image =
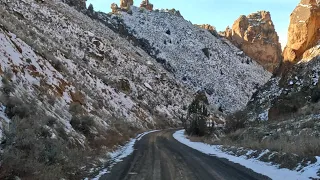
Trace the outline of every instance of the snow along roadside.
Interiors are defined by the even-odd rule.
[[[222,151],[220,145],[211,145],[200,142],[191,142],[184,134],[185,130],[179,130],[173,134],[173,137],[181,143],[201,152],[207,154],[211,156],[215,156],[221,158],[225,158],[232,162],[240,164],[256,172],[264,175],[269,177],[274,180],[290,179],[293,180],[304,180],[311,179],[308,177],[316,178],[320,178],[317,174],[317,172],[320,168],[320,157],[315,157],[317,158],[317,162],[308,166],[304,168],[299,172],[287,169],[279,169],[279,167],[271,164],[260,161],[256,159],[248,159],[243,156],[237,157],[226,153]]]
[[[155,130],[147,132],[146,132],[139,134],[134,138],[130,139],[130,141],[126,144],[120,148],[113,152],[111,152],[109,153],[110,159],[113,163],[108,167],[104,169],[102,169],[96,177],[91,180],[98,180],[105,174],[109,173],[109,172],[114,165],[122,161],[122,159],[128,156],[133,153],[134,149],[134,146],[136,142],[142,139],[142,137],[148,134],[159,131],[160,130]]]

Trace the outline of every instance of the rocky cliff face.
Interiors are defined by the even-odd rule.
[[[227,28],[225,32],[225,37],[242,50],[243,50],[245,54],[255,60],[270,72],[274,72],[279,66],[282,59],[281,54],[281,46],[279,42],[279,38],[276,32],[269,12],[263,11],[259,11],[259,12],[251,14],[247,16],[242,15],[235,21],[231,29]]]
[[[317,1],[311,1],[303,0],[297,7],[291,15],[291,23],[289,29],[289,40],[283,54],[285,59],[281,66],[281,74],[271,79],[256,92],[243,110],[236,113],[227,123],[242,122],[232,126],[238,128],[240,123],[245,129],[238,134],[242,134],[236,139],[241,141],[242,137],[250,137],[250,143],[257,142],[258,146],[268,149],[275,144],[280,144],[276,151],[283,151],[283,147],[288,147],[293,144],[293,149],[296,149],[298,143],[303,150],[297,151],[287,150],[286,154],[293,153],[293,158],[286,157],[285,159],[294,159],[290,164],[290,169],[297,169],[301,164],[302,159],[311,157],[313,160],[309,162],[316,162],[315,157],[319,152],[311,153],[305,153],[318,149],[320,130],[320,116],[319,112],[320,106],[320,52],[317,40],[319,35],[319,10]],[[320,172],[318,166],[316,171]],[[271,145],[264,146],[266,143]],[[300,161],[297,157],[301,156]],[[266,155],[270,157],[274,155]],[[246,138],[245,142],[249,141]]]
[[[245,106],[254,91],[258,87],[266,82],[270,78],[271,74],[265,70],[257,63],[245,55],[237,48],[230,43],[224,41],[214,36],[209,32],[195,26],[181,17],[173,15],[165,11],[140,11],[139,8],[132,7],[132,15],[124,12],[117,16],[113,16],[105,22],[111,22],[117,31],[125,31],[128,36],[137,40],[142,47],[180,81],[195,91],[201,89],[206,91],[208,95],[210,103],[218,107],[224,112],[228,113],[233,112]]]
[[[320,52],[319,47],[319,35],[320,21],[319,23],[320,14],[319,1],[313,0],[302,0],[291,15],[288,36],[288,43],[283,52],[284,58],[284,62],[288,62],[292,65],[279,77],[273,78],[256,92],[252,97],[246,108],[248,119],[253,121],[256,120],[282,120],[295,119],[292,117],[302,117],[306,116],[310,118],[318,118],[318,111],[320,96],[319,82],[320,68],[319,62],[320,62],[319,56]]]
[[[290,22],[288,36],[288,42],[283,52],[284,60],[290,62],[295,63],[302,59],[312,59],[317,53],[312,52],[318,48],[307,51],[309,49],[319,44],[320,36],[320,2],[316,0],[302,0],[290,16]]]
[[[320,12],[319,1],[313,0],[302,0],[292,13],[290,19],[291,18],[288,35],[288,43],[283,52],[284,58],[284,62],[288,62],[291,64],[281,76],[276,78],[273,78],[256,92],[248,104],[246,110],[250,120],[285,120],[294,117],[302,117],[307,115],[314,116],[318,115],[317,109],[319,105],[320,96],[319,83],[320,68],[319,64],[320,60],[319,57],[320,51],[319,47],[320,33],[319,29],[320,27]]]

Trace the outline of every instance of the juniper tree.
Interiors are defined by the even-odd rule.
[[[208,105],[208,101],[206,96],[204,92],[201,92],[197,94],[195,98],[189,106],[188,109],[188,121],[190,122],[189,126],[186,127],[186,130],[189,135],[194,135],[201,136],[205,135],[206,131],[206,120],[209,114],[208,113],[207,107]]]

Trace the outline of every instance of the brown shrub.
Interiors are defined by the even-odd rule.
[[[252,135],[247,134],[240,130],[234,132],[227,135],[221,142],[222,144],[227,145],[234,145],[239,147],[243,147],[251,149],[260,150],[268,149],[272,151],[276,151],[282,153],[291,153],[299,155],[299,156],[308,157],[318,156],[320,153],[320,139],[316,137],[310,135],[291,136],[287,135],[271,136],[267,138],[262,139],[252,134]]]
[[[234,132],[238,130],[238,129],[242,129],[245,128],[245,124],[247,119],[246,120],[246,116],[247,114],[243,111],[239,111],[231,115],[229,115],[226,119],[226,125],[225,129],[226,133]]]

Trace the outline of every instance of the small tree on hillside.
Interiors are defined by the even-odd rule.
[[[206,123],[207,118],[209,115],[207,108],[207,107],[209,104],[206,96],[204,92],[201,92],[197,94],[195,98],[189,106],[188,109],[188,118],[187,118],[189,123],[186,126],[186,132],[190,135],[204,136],[207,128]]]
[[[88,10],[92,15],[94,11],[93,5],[91,4],[90,4],[89,3]]]

